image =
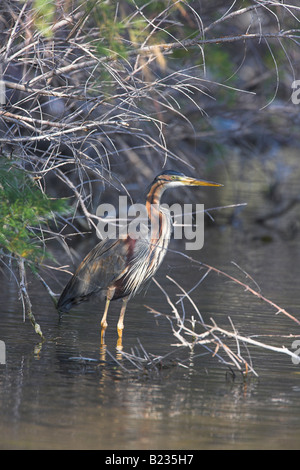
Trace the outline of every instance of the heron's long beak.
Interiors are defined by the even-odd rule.
[[[224,185],[217,183],[209,181],[201,180],[196,179],[191,177],[182,177],[181,182],[186,185],[191,186],[212,186],[219,187]]]

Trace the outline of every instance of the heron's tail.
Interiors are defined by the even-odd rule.
[[[75,303],[71,300],[66,300],[61,298],[63,297],[60,297],[58,302],[57,305],[57,309],[60,314],[68,312],[72,307],[74,304]]]
[[[58,301],[57,305],[57,309],[60,313],[64,313],[69,311],[73,306],[78,304],[88,299],[91,293],[83,291],[84,290],[78,281],[77,277],[73,276],[68,283],[64,289]]]
[[[59,313],[61,313],[68,312],[76,302],[76,300],[72,294],[72,289],[70,289],[70,282],[69,282],[64,289],[58,301],[57,305],[57,309]]]

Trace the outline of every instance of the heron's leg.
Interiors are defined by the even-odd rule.
[[[105,331],[108,325],[107,320],[107,315],[111,299],[113,298],[114,292],[115,289],[108,289],[106,298],[106,302],[104,311],[101,322],[101,344],[104,344],[104,339]]]
[[[112,299],[114,295],[115,289],[113,288],[108,288],[106,295],[106,302],[103,317],[102,315],[101,326],[102,328],[106,329],[108,325],[107,322],[107,315],[110,302]]]
[[[124,327],[124,318],[127,305],[129,297],[125,297],[123,300],[122,306],[118,322],[117,327],[118,334],[119,338],[122,338],[122,334]]]
[[[101,323],[101,327],[102,329],[106,329],[108,325],[107,322],[107,315],[110,302],[110,298],[107,298],[105,306],[104,313],[102,317]]]
[[[102,317],[101,324],[101,345],[105,344],[104,343],[104,341],[105,331],[108,325],[106,320],[109,306],[110,302],[110,300],[111,299],[107,298],[105,306],[104,313]]]

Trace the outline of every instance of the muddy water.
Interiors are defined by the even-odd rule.
[[[290,357],[250,346],[248,353],[258,377],[250,374],[245,381],[237,371],[234,377],[226,366],[200,348],[192,351],[176,347],[169,321],[163,316],[155,316],[148,307],[165,314],[172,313],[165,297],[154,283],[128,306],[122,350],[137,355],[159,355],[166,356],[159,367],[140,371],[116,352],[116,324],[120,305],[116,302],[112,304],[106,338],[106,350],[100,348],[99,324],[101,307],[95,302],[80,305],[59,321],[51,302],[41,286],[33,280],[30,289],[34,311],[48,341],[40,344],[28,321],[22,322],[22,310],[14,280],[1,273],[0,338],[6,345],[6,365],[0,365],[0,449],[179,449],[300,448],[300,365],[293,364]],[[267,184],[259,165],[249,167],[242,183],[227,162],[218,175],[211,178],[219,181],[225,174],[227,182],[225,195],[213,202],[220,205],[247,201],[248,206],[239,213],[230,227],[224,222],[228,213],[214,213],[217,223],[207,226],[204,249],[192,256],[238,277],[245,282],[252,283],[231,261],[235,262],[252,276],[264,295],[300,319],[300,237],[282,233],[282,219],[267,229],[253,225],[254,215],[273,208],[257,189]],[[212,317],[220,326],[229,327],[229,317],[242,335],[259,334],[279,335],[300,334],[299,327],[265,303],[254,298],[250,293],[219,275],[211,273],[193,292],[192,296],[206,322]],[[170,253],[156,278],[175,302],[178,298],[179,289],[165,276],[170,276],[186,289],[193,287],[204,273],[197,264],[191,263],[181,256]],[[195,313],[190,304],[185,303],[185,313],[187,317]],[[278,342],[291,348],[292,339],[286,337]],[[181,250],[180,242],[174,242],[170,248]],[[297,187],[289,180],[290,195]],[[227,190],[229,178],[235,183]]]

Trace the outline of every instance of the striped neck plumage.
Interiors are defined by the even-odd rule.
[[[164,192],[166,188],[164,182],[160,181],[157,182],[151,186],[150,190],[147,195],[146,200],[146,206],[148,214],[149,219],[151,220],[151,206],[155,206],[155,207],[159,208],[161,197]]]
[[[153,241],[156,240],[156,241],[160,239],[162,235],[163,225],[163,219],[162,214],[160,210],[160,203],[161,197],[165,190],[166,186],[163,181],[158,181],[152,185],[146,199],[146,207],[148,215],[149,220],[151,224],[151,233]]]

